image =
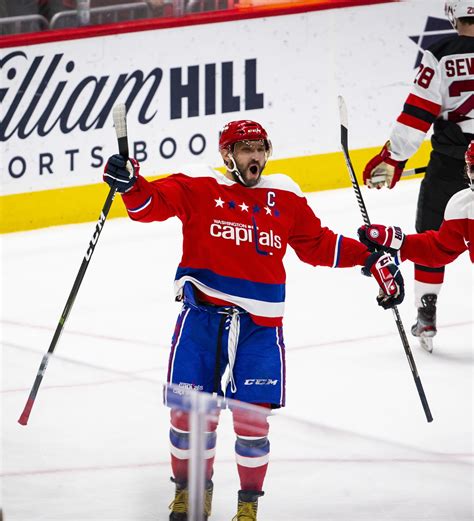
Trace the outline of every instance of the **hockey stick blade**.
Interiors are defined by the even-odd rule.
[[[370,226],[370,221],[360,189],[350,158],[348,143],[348,115],[346,105],[342,96],[338,96],[338,101],[340,118],[341,136],[341,147],[343,151],[346,163],[359,207],[365,224]],[[400,337],[415,383],[425,414],[427,421],[432,423],[433,419],[429,406],[416,366],[400,315],[396,305],[392,310]]]
[[[126,118],[126,107],[124,103],[118,104],[113,107],[112,115],[116,133],[118,144],[119,152],[123,157],[128,159],[129,152],[128,143],[127,125]]]
[[[18,423],[24,426],[27,425],[35,400],[50,358],[53,354],[77,295],[88,266],[116,194],[116,188],[110,188],[109,192],[95,227],[93,235],[90,241],[70,293],[47,352],[43,357],[35,378],[34,382],[24,408],[19,418]],[[120,104],[115,106],[113,110],[113,118],[116,130],[119,151],[122,156],[128,158],[128,143],[126,119],[126,109],[124,104]]]

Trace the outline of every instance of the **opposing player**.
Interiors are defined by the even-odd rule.
[[[443,221],[438,231],[427,231],[423,233],[405,235],[399,227],[393,226],[389,227],[376,224],[359,228],[358,232],[360,240],[373,252],[377,249],[385,251],[397,257],[399,261],[409,260],[431,267],[443,266],[453,261],[462,253],[468,249],[470,258],[474,264],[474,141],[471,141],[465,155],[466,166],[465,170],[470,186],[452,196],[447,205]],[[424,339],[422,346],[431,352],[433,348],[432,343],[428,340],[435,332],[429,316],[425,318],[422,311],[418,318]]]
[[[285,275],[283,259],[288,244],[294,249],[301,260],[310,264],[337,267],[363,266],[363,272],[376,278],[381,290],[377,302],[386,309],[401,302],[404,294],[401,275],[391,258],[383,252],[371,253],[358,241],[338,235],[322,225],[307,203],[299,187],[287,176],[280,174],[261,176],[272,150],[267,133],[261,125],[247,119],[226,124],[220,136],[219,149],[227,170],[224,176],[209,167],[202,167],[191,175],[179,173],[151,182],[140,176],[138,162],[115,155],[109,159],[103,179],[121,193],[130,218],[141,222],[162,221],[176,215],[183,223],[183,254],[175,278],[176,299],[184,303],[177,321],[169,359],[168,381],[173,384],[212,393],[271,409],[285,406],[285,352],[282,328],[282,320],[285,296]],[[263,485],[269,459],[269,426],[265,416],[234,408],[233,417],[236,436],[235,452],[241,487],[235,521],[256,521],[258,499],[263,493]],[[170,516],[171,521],[187,520],[188,496],[189,423],[187,414],[174,407],[170,392],[166,401],[171,407],[171,463],[176,490]],[[207,428],[205,520],[210,515],[213,486],[212,482],[217,420]],[[227,370],[227,384],[221,390],[221,379]]]
[[[474,104],[474,2],[470,0],[450,0],[445,3],[446,13],[458,34],[446,37],[426,50],[411,92],[387,142],[379,154],[368,163],[364,171],[364,181],[369,188],[394,187],[400,178],[407,159],[416,152],[433,123],[432,151],[426,174],[421,184],[417,206],[416,231],[439,230],[448,199],[467,186],[463,173],[465,152],[469,143],[474,136],[473,108]],[[415,304],[418,310],[417,319],[411,330],[414,336],[423,337],[428,330],[433,337],[436,333],[436,308],[437,300],[444,278],[444,266],[438,264],[435,268],[430,262],[415,261]]]

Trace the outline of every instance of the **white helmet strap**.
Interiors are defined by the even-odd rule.
[[[248,186],[243,177],[237,166],[236,162],[231,151],[229,151],[228,158],[229,164],[227,164],[227,166],[228,170],[232,173],[238,182],[245,186]]]

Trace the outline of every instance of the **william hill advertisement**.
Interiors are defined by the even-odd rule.
[[[204,154],[210,141],[213,148],[210,158],[215,154],[218,128],[209,129],[202,117],[218,114],[234,113],[264,109],[264,92],[257,92],[257,58],[248,58],[237,64],[232,61],[182,67],[136,69],[129,72],[98,76],[72,74],[84,68],[61,52],[50,56],[34,53],[34,48],[21,51],[13,51],[3,56],[2,67],[7,69],[5,88],[0,89],[0,96],[6,107],[0,128],[0,139],[6,146],[5,163],[7,192],[15,193],[19,190],[71,185],[97,181],[97,170],[104,166],[104,159],[114,151],[111,117],[113,106],[121,100],[125,103],[137,136],[130,135],[132,155],[144,163],[152,156],[158,166],[174,159],[187,160]],[[182,132],[179,125],[171,124],[176,120],[200,121],[190,125],[188,131]],[[156,126],[164,128],[158,139],[147,131]],[[242,90],[238,91],[234,77],[243,78]],[[177,128],[175,133],[166,132],[166,128]],[[38,143],[34,150],[30,148],[34,143]]]

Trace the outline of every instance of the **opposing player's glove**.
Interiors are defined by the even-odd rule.
[[[377,297],[378,304],[385,309],[391,308],[401,303],[404,298],[404,283],[403,278],[399,269],[394,263],[392,259],[387,253],[381,252],[374,252],[367,258],[364,266],[362,269],[362,273],[367,276],[373,276],[376,280],[379,286],[379,294]]]
[[[111,188],[115,188],[120,193],[124,193],[130,190],[135,183],[139,172],[139,163],[133,158],[126,159],[117,153],[109,158],[104,170],[103,179]]]
[[[406,161],[398,161],[391,158],[391,154],[390,141],[387,141],[379,153],[368,162],[363,172],[363,182],[370,188],[375,188],[379,189],[386,185],[389,189],[393,188],[400,178],[406,163]]]
[[[358,231],[359,240],[371,251],[381,250],[395,256],[402,246],[405,236],[400,227],[396,226],[387,226],[376,224],[368,226],[364,225],[359,228]]]

